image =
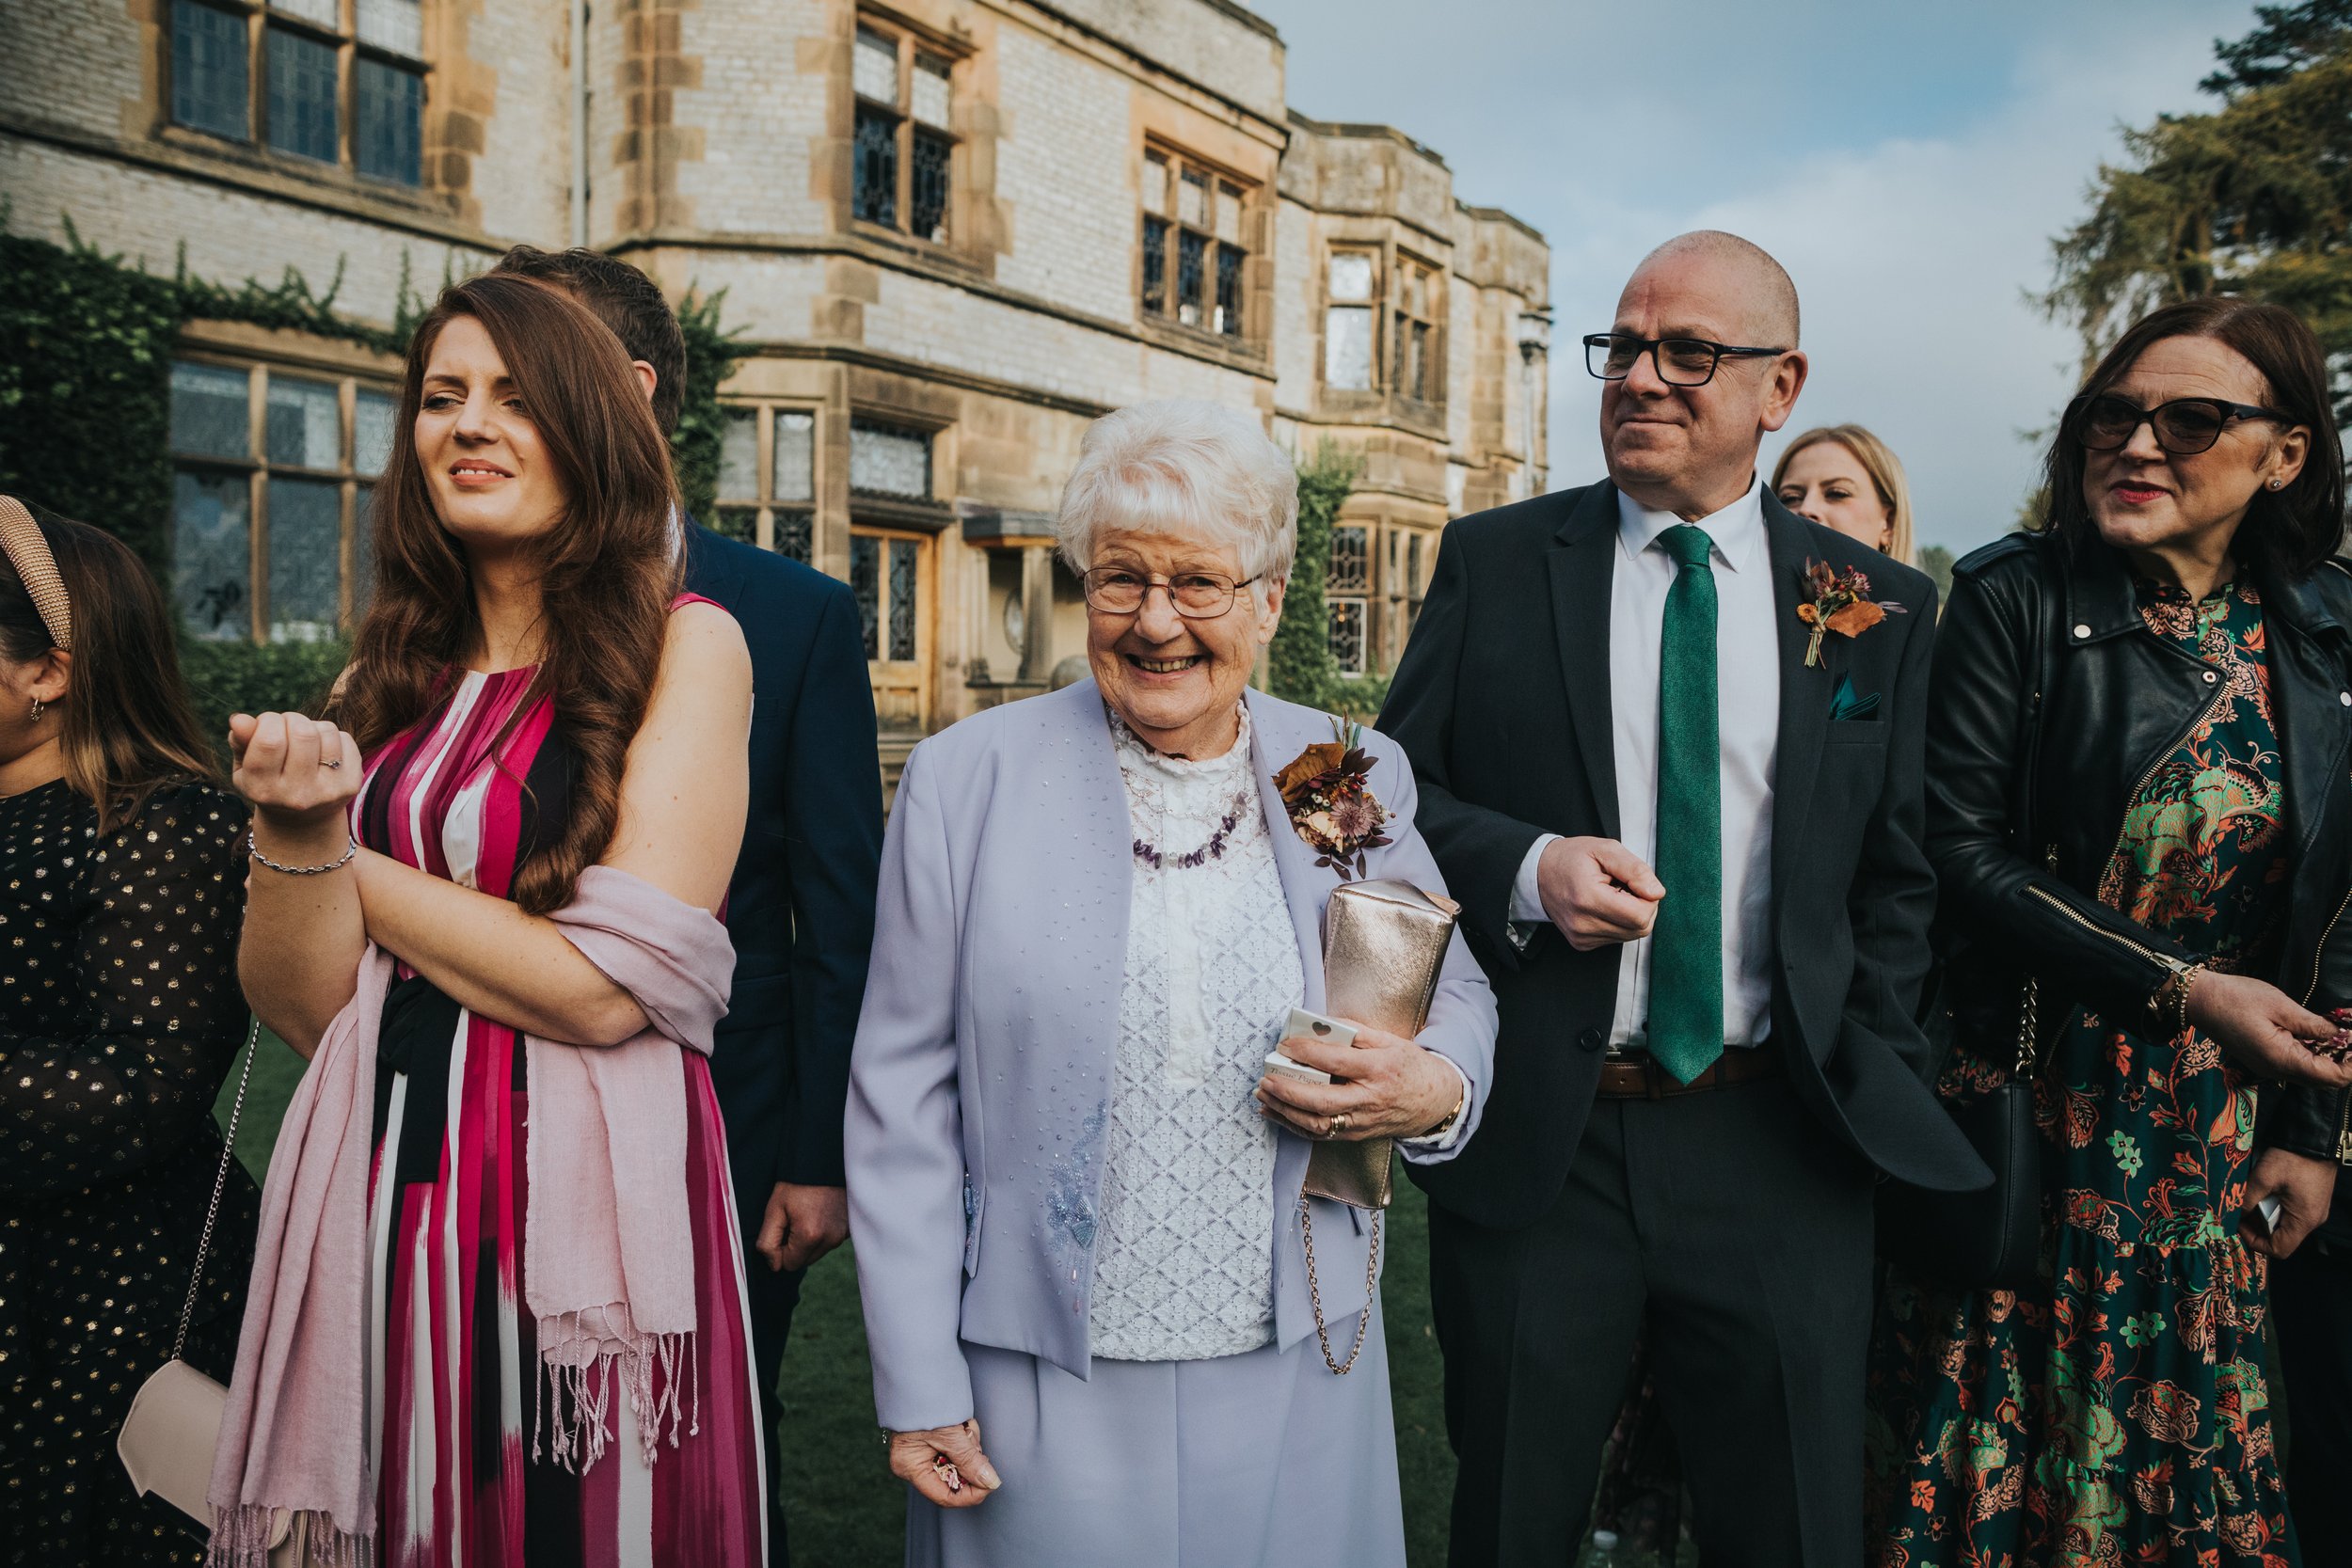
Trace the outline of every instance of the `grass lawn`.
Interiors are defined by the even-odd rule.
[[[882,1438],[876,1426],[854,1270],[846,1247],[810,1271],[783,1372],[785,1483],[794,1560],[798,1568],[886,1568],[901,1560],[902,1488],[887,1472]],[[1443,1568],[1447,1505],[1455,1468],[1443,1431],[1440,1361],[1427,1302],[1426,1208],[1419,1190],[1401,1180],[1386,1224],[1383,1293],[1408,1548],[1412,1568]],[[238,1154],[259,1178],[302,1062],[281,1044],[265,1036],[254,1069]],[[225,1123],[230,1104],[226,1095],[217,1110]]]

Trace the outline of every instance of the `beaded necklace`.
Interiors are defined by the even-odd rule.
[[[1220,823],[1219,827],[1201,847],[1180,856],[1170,856],[1140,836],[1133,840],[1132,848],[1135,860],[1155,870],[1168,868],[1194,869],[1214,859],[1220,859],[1225,852],[1231,836],[1247,815],[1256,791],[1256,783],[1254,779],[1247,782]]]

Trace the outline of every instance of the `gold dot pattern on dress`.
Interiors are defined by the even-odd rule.
[[[30,1561],[118,1564],[199,1563],[202,1541],[167,1505],[133,1497],[113,1448],[118,1428],[138,1386],[168,1354],[221,1148],[211,1111],[243,1036],[246,1013],[233,965],[244,895],[242,802],[198,785],[158,790],[131,820],[102,838],[92,804],[60,781],[0,800],[0,1530]],[[258,1193],[239,1167],[225,1196],[186,1359],[215,1377],[227,1378],[251,1252]]]

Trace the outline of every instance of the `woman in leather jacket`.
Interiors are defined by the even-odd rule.
[[[1958,1101],[1994,1086],[2014,1068],[2022,1015],[2036,1021],[2044,1223],[2041,1278],[2028,1290],[1962,1291],[1891,1271],[1871,1358],[1873,1542],[1881,1564],[2112,1561],[2271,1565],[2296,1560],[2268,1418],[2261,1343],[2267,1257],[2288,1253],[2328,1215],[2352,1068],[2328,1059],[2326,977],[2328,934],[2352,890],[2352,579],[2328,560],[2341,536],[2345,486],[2321,350],[2298,319],[2278,307],[2208,298],[2159,309],[2123,335],[2068,408],[2047,458],[2047,527],[1986,547],[1961,563],[1940,633],[1928,743],[1928,844],[1941,884],[1938,943],[1956,1040],[1938,1091]]]

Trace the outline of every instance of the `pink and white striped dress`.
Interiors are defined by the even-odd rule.
[[[720,1116],[705,1058],[681,1052],[689,1114],[688,1180],[693,1225],[700,1426],[646,1465],[620,1411],[609,1418],[606,1456],[581,1475],[532,1452],[538,1361],[532,1315],[522,1307],[529,1085],[521,1033],[466,1010],[423,977],[402,968],[385,1003],[376,1088],[369,1236],[376,1294],[367,1344],[382,1568],[516,1568],[555,1563],[600,1568],[755,1568],[765,1560],[763,1472],[739,1242]],[[369,847],[466,886],[504,896],[532,845],[555,836],[570,805],[574,760],[542,698],[506,732],[533,678],[528,670],[458,675],[437,708],[373,756],[358,810],[358,836]]]

